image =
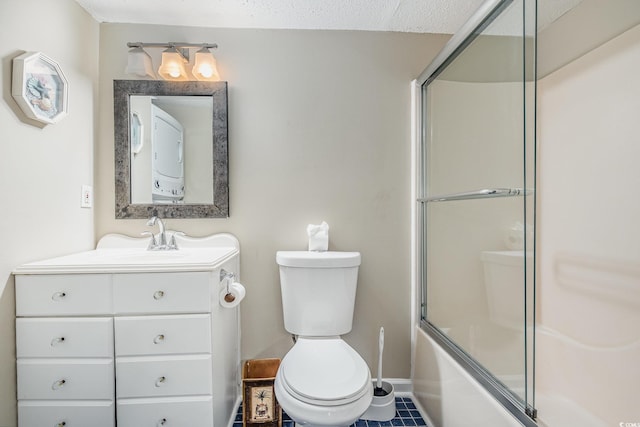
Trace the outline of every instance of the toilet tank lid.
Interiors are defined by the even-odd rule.
[[[323,252],[305,251],[278,251],[276,255],[276,261],[280,266],[295,267],[318,268],[332,268],[355,267],[360,265],[361,261],[361,256],[359,252],[349,252],[327,251]]]

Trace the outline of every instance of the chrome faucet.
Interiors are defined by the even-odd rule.
[[[157,222],[159,229],[159,240],[157,243],[158,249],[163,249],[167,244],[165,229],[164,223],[163,222],[159,217],[155,216],[154,216],[149,219],[149,220],[146,225],[148,226],[152,226],[156,224]]]
[[[157,251],[164,250],[177,250],[178,246],[176,240],[176,235],[185,235],[183,232],[175,231],[171,234],[170,242],[167,244],[167,237],[163,221],[158,216],[153,216],[148,221],[146,225],[149,226],[158,225],[159,229],[158,239],[156,241],[156,236],[150,231],[143,232],[142,235],[149,235],[151,238],[147,250]]]
[[[146,225],[151,227],[157,223],[159,228],[159,236],[157,242],[152,232],[147,232],[142,234],[151,234],[151,241],[147,249],[150,250],[163,250],[168,249],[165,228],[163,221],[157,216],[152,216],[148,221]]]

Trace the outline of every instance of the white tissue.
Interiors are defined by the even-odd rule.
[[[328,235],[329,227],[327,223],[323,221],[321,224],[317,225],[309,224],[307,227],[307,233],[309,238],[309,242],[308,251],[328,251]]]
[[[520,250],[524,249],[525,241],[525,228],[524,224],[520,222],[516,222],[514,225],[507,230],[507,234],[505,238],[505,244],[509,250]],[[531,225],[527,225],[527,249],[529,251],[533,244],[533,234]]]
[[[224,286],[221,290],[219,294],[219,302],[222,307],[229,308],[233,308],[239,305],[241,301],[242,301],[246,294],[246,290],[244,286],[238,282],[232,282],[228,287]],[[228,293],[234,296],[236,298],[230,302],[225,301],[225,297]]]

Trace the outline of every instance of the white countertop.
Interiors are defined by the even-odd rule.
[[[149,239],[140,239],[117,235],[106,235],[99,243],[96,249],[24,264],[14,269],[14,274],[51,274],[74,273],[104,273],[137,272],[205,271],[210,271],[214,270],[227,260],[239,253],[239,245],[228,234],[211,236],[204,238],[183,238],[178,241],[182,246],[177,250],[150,251],[146,249],[146,243]],[[131,242],[120,247],[113,247],[123,242]]]

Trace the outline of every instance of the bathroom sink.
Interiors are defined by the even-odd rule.
[[[150,237],[136,238],[122,235],[110,234],[103,237],[98,244],[96,249],[36,262],[25,264],[17,268],[16,272],[39,274],[63,272],[139,272],[162,271],[187,271],[210,270],[212,265],[219,264],[239,252],[239,245],[237,239],[232,235],[223,233],[200,238],[185,236],[175,236],[179,249],[175,250],[147,250]]]
[[[93,258],[93,261],[111,264],[127,263],[128,264],[136,264],[140,263],[145,264],[160,264],[177,260],[185,260],[199,255],[198,251],[192,249],[157,251],[151,251],[140,248],[111,248],[109,249],[99,249],[86,253],[89,258]]]
[[[170,240],[170,237],[175,235],[176,242],[179,248],[227,247],[239,247],[239,243],[236,237],[228,233],[220,233],[203,237],[193,237],[178,233],[172,230],[166,230],[167,240]],[[149,246],[150,237],[133,237],[120,234],[107,234],[101,238],[97,245],[96,249],[129,248],[140,248],[145,249]],[[156,252],[173,252],[171,251],[153,251]]]

